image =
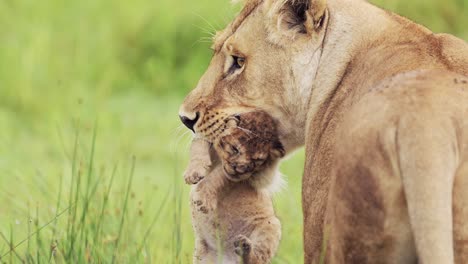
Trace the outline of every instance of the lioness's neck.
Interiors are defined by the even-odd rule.
[[[427,49],[435,39],[429,30],[410,21],[374,6],[364,1],[354,0],[329,0],[329,20],[322,53],[321,60],[316,79],[313,85],[308,114],[309,118],[308,131],[315,130],[312,137],[316,140],[320,140],[319,132],[324,130],[333,114],[346,103],[351,103],[359,98],[361,94],[382,80],[399,72],[408,71],[427,66],[429,61],[433,60],[427,51],[421,53],[420,48]],[[435,63],[432,67],[438,67]]]
[[[358,1],[328,0],[328,17],[320,62],[317,73],[312,85],[312,92],[310,96],[306,130],[306,136],[307,148],[312,148],[310,153],[313,153],[324,131],[321,127],[326,126],[327,120],[327,116],[334,112],[331,108],[332,102],[342,87],[344,78],[349,75],[350,65],[353,60],[366,43],[371,43],[373,38],[377,38],[381,35],[382,28],[375,28],[373,24],[388,25],[390,22],[384,11],[373,6],[363,1]],[[359,9],[353,2],[358,2]],[[371,16],[374,21],[367,21]]]

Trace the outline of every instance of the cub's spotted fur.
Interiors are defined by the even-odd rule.
[[[185,174],[186,183],[194,184],[191,191],[192,220],[196,238],[194,257],[194,263],[217,263],[221,258],[223,263],[269,263],[275,253],[278,246],[281,234],[281,228],[279,220],[275,216],[271,199],[271,193],[268,188],[280,177],[277,168],[277,160],[284,155],[284,150],[278,139],[275,122],[264,112],[258,111],[244,114],[230,118],[224,128],[223,135],[212,145],[203,139],[195,139],[192,144],[191,151],[191,160]]]

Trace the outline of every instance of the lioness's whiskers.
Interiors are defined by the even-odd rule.
[[[187,131],[184,131],[185,126],[182,124],[180,125],[174,129],[174,130],[171,134],[171,135],[173,139],[171,142],[171,147],[170,145],[171,152],[175,152],[179,139],[180,141],[181,136],[185,133],[187,133]],[[183,133],[182,135],[181,133],[183,132]]]
[[[173,153],[177,153],[177,150],[180,142],[184,137],[185,136],[189,133],[192,133],[190,132],[192,131],[188,130],[186,131],[182,134],[177,137],[175,141],[174,140],[171,148],[171,152]]]
[[[181,140],[183,143],[185,140],[185,145],[183,147],[182,152],[184,153],[188,153],[190,148],[190,146],[194,137],[194,134],[192,133],[188,133],[188,138],[186,133],[185,135],[184,135]]]
[[[192,12],[192,13],[200,18],[210,27],[211,31],[216,32],[216,28],[206,19],[202,16],[194,12]]]
[[[192,140],[187,140],[185,143],[184,148],[183,146],[183,151],[184,153],[189,152],[190,147],[192,142],[195,137],[194,133],[193,135],[192,133]]]
[[[198,44],[201,43],[206,43],[210,44],[213,43],[213,39],[209,37],[205,37],[204,39],[203,37],[193,43],[192,46],[193,47]],[[211,48],[210,49],[211,51]]]
[[[261,137],[259,135],[248,129],[238,126],[235,128],[241,129],[243,131],[253,135],[257,137]]]
[[[204,42],[211,43],[213,39],[210,37],[200,37],[200,39],[196,42]]]
[[[203,34],[204,33],[207,34],[211,37],[209,37],[212,41],[212,38],[216,35],[215,32],[212,32],[207,29],[204,28],[194,24],[192,25],[194,26],[201,30]]]
[[[178,126],[177,126],[171,134],[175,134],[176,138],[177,137],[179,133],[183,131],[182,129],[186,127],[182,124]]]

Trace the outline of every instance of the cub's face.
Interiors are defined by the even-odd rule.
[[[305,85],[313,75],[313,66],[310,73],[302,69],[317,59],[315,51],[320,47],[317,37],[311,37],[315,32],[303,25],[314,25],[306,13],[308,1],[284,0],[247,0],[243,10],[226,29],[218,33],[213,44],[213,55],[210,65],[196,87],[186,98],[180,109],[179,115],[184,123],[198,135],[213,143],[226,133],[226,125],[231,117],[254,111],[265,111],[278,123],[277,134],[288,152],[304,143],[304,130],[311,87]]]
[[[214,144],[216,151],[221,159],[226,176],[233,181],[241,181],[247,179],[255,173],[263,170],[279,158],[283,157],[285,153],[284,149],[278,137],[276,123],[265,111],[254,111],[231,117],[224,134],[218,137]]]

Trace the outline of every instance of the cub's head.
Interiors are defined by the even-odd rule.
[[[254,111],[265,111],[277,121],[279,138],[288,152],[304,143],[304,131],[307,108],[310,96],[311,84],[316,72],[327,16],[325,0],[247,0],[240,14],[222,31],[217,33],[213,45],[213,55],[210,65],[196,87],[187,97],[181,107],[179,115],[183,123],[197,134],[214,143],[226,130],[226,124],[233,115]]]
[[[216,139],[214,143],[214,147],[218,155],[221,159],[225,175],[232,181],[240,181],[245,180],[253,176],[257,176],[255,172],[260,172],[269,167],[285,154],[283,146],[278,137],[276,123],[269,114],[263,111],[253,111],[243,114],[234,116],[230,118],[225,128],[225,132]]]

